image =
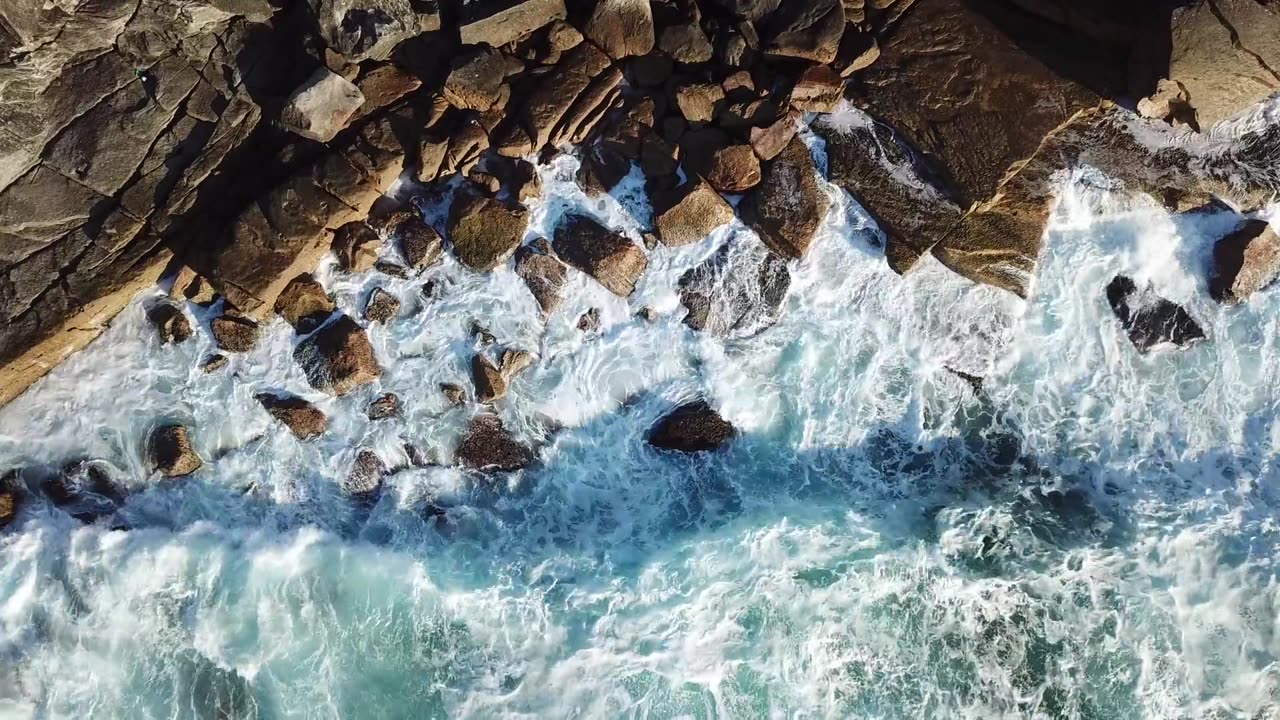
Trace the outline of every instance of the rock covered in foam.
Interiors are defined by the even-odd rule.
[[[188,430],[185,426],[175,424],[158,427],[150,435],[147,444],[151,467],[166,477],[176,477],[185,476],[195,472],[202,466],[203,462],[192,446]]]
[[[379,287],[372,290],[365,305],[364,314],[365,319],[372,323],[386,323],[396,318],[401,308],[401,301],[397,297],[383,288]]]
[[[650,445],[662,449],[690,453],[716,450],[736,434],[733,425],[724,419],[704,400],[698,400],[680,406],[659,420],[649,432],[648,441]]]
[[[381,377],[382,371],[364,329],[350,317],[344,314],[323,327],[301,342],[294,350],[294,358],[303,369],[310,384],[318,390],[341,396],[362,385],[376,381]]]
[[[1217,300],[1225,302],[1245,302],[1255,293],[1275,281],[1280,275],[1280,235],[1264,220],[1249,220],[1236,230],[1219,240],[1214,247],[1215,275],[1210,284],[1210,291]]]
[[[1108,285],[1105,293],[1109,304],[1135,347],[1144,354],[1159,345],[1166,344],[1185,346],[1204,338],[1205,334],[1197,321],[1181,306],[1158,295],[1149,287],[1140,287],[1129,277],[1121,275],[1115,277]]]
[[[786,261],[766,249],[759,243],[752,240],[727,243],[712,257],[686,272],[679,280],[680,301],[688,311],[684,321],[689,327],[718,337],[737,337],[754,335],[776,323],[781,314],[781,307],[790,286],[791,277]]]

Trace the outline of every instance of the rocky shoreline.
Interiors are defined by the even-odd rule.
[[[1244,302],[1280,275],[1280,240],[1266,222],[1246,217],[1280,194],[1280,124],[1257,117],[1280,84],[1280,11],[1255,0],[1216,0],[1138,8],[1041,0],[958,2],[943,0],[629,0],[436,3],[430,0],[113,0],[90,12],[0,10],[0,92],[10,131],[0,149],[0,227],[9,248],[0,258],[0,401],[6,402],[91,338],[140,290],[165,276],[173,297],[147,309],[160,343],[183,343],[192,333],[191,304],[219,311],[209,324],[220,352],[200,361],[204,372],[221,372],[229,355],[254,349],[263,324],[281,316],[298,335],[294,358],[314,390],[340,396],[373,383],[383,374],[364,328],[400,321],[406,299],[376,287],[357,318],[342,312],[311,273],[330,252],[340,270],[409,278],[451,255],[473,273],[511,266],[547,316],[558,311],[570,274],[583,273],[620,298],[630,296],[654,254],[696,242],[737,217],[763,241],[759,253],[721,253],[679,278],[678,293],[688,327],[720,338],[755,334],[775,322],[791,283],[790,263],[804,260],[831,205],[820,178],[847,192],[878,222],[889,267],[906,274],[927,254],[971,281],[1028,296],[1062,171],[1085,164],[1176,212],[1241,212],[1237,228],[1217,242],[1212,294],[1222,302]],[[449,403],[481,405],[456,452],[456,463],[476,471],[517,470],[535,459],[487,410],[537,358],[524,347],[494,347],[492,338],[471,358],[472,388],[442,385]],[[530,213],[541,194],[537,165],[564,151],[579,155],[578,184],[589,194],[608,194],[637,167],[654,210],[652,227],[637,239],[584,214],[569,214],[548,238],[527,236]],[[1118,274],[1105,297],[1138,351],[1206,339],[1185,309]],[[728,442],[734,430],[703,401],[675,408],[649,435],[656,448],[701,452]],[[163,426],[147,442],[151,467],[165,477],[183,477],[202,466],[182,426]],[[326,432],[325,414],[302,398],[267,393],[257,400],[302,442]],[[354,497],[375,494],[388,467],[370,450],[357,458],[348,484]],[[84,473],[80,462],[54,483],[104,498],[102,473]],[[0,494],[0,525],[11,520],[27,483],[15,470]],[[386,394],[369,406],[369,418],[398,416],[400,399]],[[422,208],[441,196],[450,198],[444,217],[428,218]],[[826,148],[820,164],[804,140],[811,130]],[[585,333],[599,322],[586,313],[577,322]]]

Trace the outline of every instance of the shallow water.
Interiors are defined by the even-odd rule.
[[[132,494],[118,514],[86,526],[45,501],[29,504],[0,541],[0,716],[103,718],[776,718],[1267,718],[1280,687],[1276,512],[1279,289],[1262,293],[1244,307],[1219,307],[1206,292],[1212,240],[1234,222],[1226,215],[1180,217],[1112,192],[1104,179],[1082,170],[1068,178],[1029,301],[967,282],[930,260],[905,279],[887,269],[872,222],[841,190],[809,258],[796,264],[781,323],[752,337],[717,341],[683,327],[675,280],[726,242],[758,243],[741,224],[722,228],[692,247],[655,250],[635,297],[622,301],[573,271],[564,307],[544,324],[532,297],[510,268],[476,276],[451,260],[413,280],[319,271],[343,309],[356,316],[369,289],[381,284],[406,301],[400,320],[369,332],[386,373],[380,385],[337,399],[313,392],[292,360],[292,329],[275,319],[257,349],[211,375],[196,366],[213,347],[201,308],[196,339],[160,347],[142,309],[160,290],[142,294],[99,340],[0,412],[0,469],[104,458],[127,478]],[[438,382],[468,383],[472,321],[539,358],[497,409],[519,439],[539,447],[539,466],[520,474],[485,478],[445,466],[398,471],[374,507],[352,505],[337,488],[359,448],[372,447],[392,465],[407,465],[405,442],[446,465],[473,409],[447,407]],[[1123,271],[1190,309],[1210,338],[1192,348],[1138,355],[1111,316],[1102,288]],[[566,209],[586,210],[637,238],[649,212],[636,174],[609,198],[588,200],[572,185],[573,157],[549,165],[529,236],[548,235]],[[699,458],[661,455],[643,443],[646,429],[676,402],[704,394],[742,433],[725,451]],[[206,467],[186,480],[148,478],[141,447],[150,427],[171,419],[189,424]],[[255,393],[283,389],[315,401],[331,418],[327,435],[303,444],[260,409]],[[370,422],[366,405],[383,391],[400,395],[404,419]],[[602,312],[599,336],[578,332],[577,317],[593,306]],[[443,298],[421,300],[425,281],[445,283]],[[634,316],[645,304],[662,313],[653,326]],[[986,378],[978,392],[951,370]]]

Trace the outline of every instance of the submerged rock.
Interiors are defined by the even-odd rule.
[[[262,392],[254,397],[277,420],[285,425],[299,439],[306,440],[321,436],[327,429],[327,418],[324,412],[311,403],[301,398],[293,396],[280,396]]]
[[[200,366],[201,370],[206,373],[212,373],[225,367],[228,363],[230,359],[225,355],[220,353],[216,353],[208,356],[203,360]]]
[[[231,352],[243,353],[252,351],[256,345],[259,337],[259,327],[257,323],[248,318],[236,315],[224,315],[211,321],[211,329],[215,342],[219,348]]]
[[[465,404],[466,400],[466,395],[465,390],[462,386],[451,383],[441,383],[439,387],[442,393],[450,404],[454,406],[459,406]]]
[[[766,249],[756,241],[727,243],[713,256],[700,265],[687,271],[679,280],[680,302],[689,310],[683,322],[691,328],[721,337],[752,335],[773,325],[780,318],[782,306],[790,286],[791,277],[786,261]]]
[[[1250,220],[1238,229],[1218,241],[1214,248],[1215,275],[1210,284],[1211,294],[1221,302],[1246,302],[1251,295],[1275,281],[1280,275],[1280,238],[1265,220]]]
[[[166,477],[180,477],[193,473],[203,465],[202,460],[192,447],[187,427],[180,425],[167,425],[154,429],[148,439],[148,449],[151,467]]]
[[[148,310],[147,317],[159,334],[162,343],[167,344],[185,342],[193,333],[192,327],[187,317],[180,307],[172,303],[165,302],[157,305]]]
[[[698,400],[680,406],[658,421],[649,432],[648,443],[658,448],[689,453],[715,450],[728,441],[735,433],[735,428],[725,420],[704,400]]]
[[[1183,347],[1206,337],[1197,321],[1184,308],[1158,295],[1150,288],[1139,288],[1133,280],[1125,276],[1116,276],[1106,287],[1106,296],[1109,304],[1135,346],[1140,352],[1145,353],[1157,346],[1167,342]]]
[[[648,264],[644,251],[623,235],[608,229],[592,218],[584,215],[570,215],[555,231],[554,249],[557,255],[572,266],[591,276],[608,290],[621,297],[630,296]]]
[[[361,385],[376,381],[381,377],[382,371],[364,329],[350,317],[344,314],[320,329],[295,347],[294,357],[306,374],[309,382],[315,389],[341,396]]]
[[[531,450],[513,439],[507,432],[500,418],[496,415],[484,414],[473,418],[463,439],[455,453],[457,462],[465,467],[476,470],[488,470],[509,472],[525,468],[533,462],[534,456]]]

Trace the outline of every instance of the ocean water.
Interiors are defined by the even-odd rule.
[[[810,256],[792,266],[793,280],[780,323],[751,337],[712,339],[683,327],[675,280],[726,242],[747,253],[758,240],[738,223],[684,249],[657,249],[634,297],[622,301],[572,270],[564,307],[544,322],[531,295],[509,268],[477,276],[451,260],[412,280],[317,271],[353,316],[377,284],[405,299],[401,319],[369,331],[386,373],[379,385],[336,399],[312,391],[292,359],[292,329],[275,319],[257,349],[211,375],[196,366],[212,348],[205,309],[189,306],[198,336],[179,346],[160,346],[143,311],[163,290],[144,292],[98,340],[0,412],[0,468],[56,466],[80,457],[107,461],[131,491],[119,512],[86,526],[44,499],[30,503],[0,539],[0,718],[1268,718],[1280,716],[1277,476],[1280,290],[1263,291],[1247,305],[1223,308],[1208,298],[1212,241],[1236,222],[1222,213],[1175,217],[1084,168],[1066,177],[1029,300],[970,283],[930,260],[905,278],[887,269],[874,223],[839,189]],[[509,429],[538,450],[537,466],[516,475],[480,476],[448,466],[473,407],[447,407],[438,382],[467,386],[472,322],[539,358],[497,406]],[[1206,327],[1207,342],[1139,356],[1110,313],[1102,288],[1123,271],[1183,305]],[[636,173],[608,198],[586,199],[571,182],[577,161],[565,155],[548,165],[528,236],[547,235],[566,210],[589,212],[638,238],[650,212]],[[648,427],[677,401],[706,396],[741,432],[722,452],[694,457],[659,454],[643,442]],[[150,427],[174,419],[190,425],[205,468],[171,482],[148,476],[142,444]],[[374,448],[390,465],[408,466],[406,442],[442,465],[396,471],[374,506],[354,506],[337,488],[360,448]],[[255,393],[285,389],[314,401],[331,417],[328,434],[302,443],[260,409]],[[380,392],[397,392],[406,407],[401,420],[369,421],[365,408]],[[584,336],[575,322],[590,307],[601,311],[601,332]],[[418,292],[430,280],[446,289],[433,301]],[[634,317],[647,304],[661,313],[653,325]],[[952,371],[985,378],[979,390]],[[424,205],[436,218],[447,197]]]

